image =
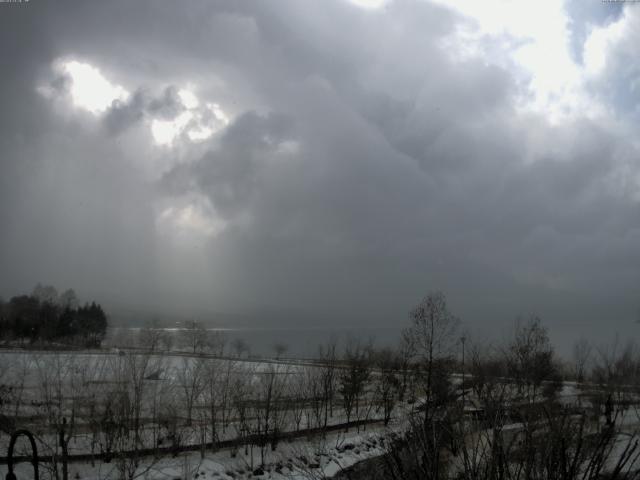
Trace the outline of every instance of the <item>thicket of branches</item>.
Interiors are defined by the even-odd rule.
[[[424,391],[423,402],[409,414],[409,427],[389,441],[383,467],[367,473],[369,477],[399,480],[410,478],[430,480],[453,478],[476,480],[549,480],[634,478],[638,476],[640,452],[636,429],[627,425],[640,422],[637,407],[640,403],[640,351],[632,344],[621,349],[615,344],[612,348],[595,350],[583,340],[577,341],[572,362],[562,362],[556,355],[545,328],[538,317],[518,322],[511,339],[499,346],[474,343],[467,345],[466,364],[461,365],[452,354],[453,348],[462,349],[465,337],[458,334],[458,320],[449,312],[444,295],[438,293],[427,296],[411,313],[412,324],[406,333],[414,348],[416,382]],[[453,385],[454,373],[466,370],[466,380]],[[573,390],[570,397],[558,395],[565,384]]]

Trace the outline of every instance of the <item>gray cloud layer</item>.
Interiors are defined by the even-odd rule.
[[[442,42],[463,20],[451,11],[425,2],[391,1],[382,12],[366,12],[342,1],[304,2],[284,2],[139,2],[65,2],[56,5],[37,2],[0,9],[0,58],[3,72],[0,121],[0,219],[5,233],[0,241],[0,290],[8,295],[45,281],[105,296],[123,304],[159,307],[194,305],[203,310],[240,311],[269,307],[336,324],[388,324],[403,321],[410,306],[428,289],[445,289],[455,308],[470,325],[496,325],[520,313],[539,312],[553,325],[631,325],[638,309],[640,223],[637,143],[627,128],[618,129],[580,116],[554,126],[541,114],[521,112],[516,106],[528,87],[525,73],[477,58],[456,60]],[[79,58],[97,66],[133,92],[128,102],[115,104],[100,120],[86,113],[60,114],[35,86],[51,80],[50,63],[60,57]],[[135,139],[146,116],[171,118],[183,109],[175,89],[186,82],[198,83],[202,97],[220,103],[233,117],[232,124],[198,147],[160,150]],[[203,195],[227,227],[216,236],[187,249],[173,245],[157,231],[157,202]],[[638,78],[638,71],[624,66],[625,46],[594,91],[628,122],[619,91],[604,88]],[[569,2],[574,42],[580,46],[590,25],[605,24],[614,18],[595,9],[589,15]]]

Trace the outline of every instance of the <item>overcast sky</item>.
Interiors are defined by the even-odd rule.
[[[483,328],[536,312],[553,329],[620,331],[635,324],[640,312],[640,4],[599,1],[408,0],[138,1],[33,1],[0,5],[0,292],[6,299],[43,281],[110,305],[173,311],[280,312],[302,325],[317,325],[319,317],[334,325],[394,325],[405,321],[410,308],[429,290],[442,289],[465,324]]]

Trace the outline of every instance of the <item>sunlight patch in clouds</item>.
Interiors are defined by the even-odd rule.
[[[73,104],[77,107],[85,109],[95,114],[100,114],[110,108],[114,101],[126,101],[130,95],[122,86],[113,84],[106,79],[102,74],[99,69],[89,64],[76,61],[68,61],[58,66],[57,69],[70,77],[71,81],[70,92]]]
[[[187,198],[175,200],[172,204],[166,205],[160,209],[156,221],[156,227],[162,233],[181,240],[194,240],[216,236],[222,232],[226,227],[226,223],[223,219],[219,218],[209,200],[205,197],[201,195],[192,195]]]
[[[219,130],[227,126],[231,121],[219,104],[215,103],[207,103],[203,105],[192,91],[186,89],[182,89],[177,93],[185,110],[174,118],[169,120],[152,119],[151,124],[151,133],[156,144],[163,146],[172,146],[178,138],[184,135],[192,142],[198,142],[206,140]]]
[[[116,107],[131,108],[127,103],[133,96],[123,87],[108,80],[99,68],[88,63],[67,58],[58,58],[52,65],[53,76],[49,81],[37,86],[36,90],[49,100],[70,103],[76,108],[85,110],[99,116]],[[218,103],[201,101],[190,87],[177,90],[179,107],[172,119],[146,108],[145,101],[139,106],[132,108],[140,108],[139,115],[145,118],[145,123],[150,132],[153,143],[158,146],[171,147],[179,140],[198,143],[205,140],[230,124],[230,118]]]
[[[618,21],[607,26],[594,28],[585,43],[584,48],[583,55],[585,66],[588,72],[593,75],[601,73],[606,65],[607,55],[611,47],[624,37],[629,23],[626,16],[622,16]]]
[[[178,90],[178,95],[181,101],[186,108],[190,109],[194,109],[198,107],[199,103],[198,99],[193,92],[185,89]]]
[[[193,113],[186,111],[180,114],[172,120],[162,120],[154,119],[151,123],[151,133],[157,145],[171,145],[174,141],[182,132],[193,117]]]
[[[464,26],[456,31],[454,41],[459,52],[453,53],[465,59],[473,55],[484,56],[487,62],[497,64],[508,69],[513,62],[529,75],[530,95],[523,95],[521,109],[544,113],[554,124],[574,115],[599,114],[599,108],[586,95],[584,90],[585,70],[573,60],[570,50],[569,19],[562,3],[554,0],[544,0],[536,2],[515,2],[507,0],[489,0],[481,2],[474,0],[433,0],[439,4],[451,8],[468,17],[474,22],[475,26]],[[490,37],[499,38],[503,36],[515,41],[502,58],[494,52],[482,51],[482,41]]]

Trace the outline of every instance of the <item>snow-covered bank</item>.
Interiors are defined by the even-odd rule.
[[[276,452],[268,452],[262,467],[256,447],[235,452],[231,449],[223,449],[216,452],[185,452],[174,457],[166,456],[157,460],[149,459],[143,461],[135,473],[145,480],[168,480],[201,478],[205,479],[236,480],[249,479],[300,480],[329,478],[359,462],[385,454],[384,444],[385,438],[391,433],[388,429],[378,426],[369,427],[367,431],[334,432],[322,437],[295,440],[281,444]],[[76,480],[110,480],[119,478],[121,471],[115,459],[110,463],[97,462],[93,467],[90,462],[73,463],[69,465],[69,478]],[[32,466],[28,463],[21,463],[14,468],[18,478],[32,478]],[[0,465],[0,476],[5,477],[7,470],[7,465]],[[41,470],[46,474],[46,464],[41,464]]]

